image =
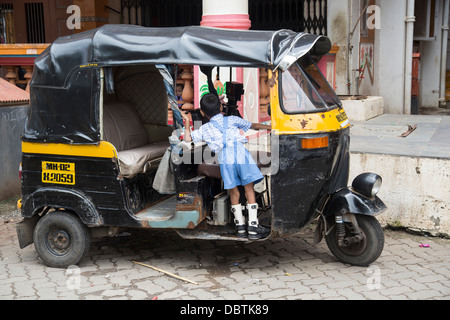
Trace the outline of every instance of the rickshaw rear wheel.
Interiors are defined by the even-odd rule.
[[[35,227],[33,239],[36,252],[47,266],[61,268],[66,268],[71,265],[77,265],[84,257],[88,251],[90,246],[90,234],[89,230],[77,216],[69,211],[58,211],[50,212],[40,219]]]
[[[359,227],[362,233],[362,240],[351,244],[347,246],[339,246],[336,231],[336,227],[334,226],[326,237],[326,242],[329,249],[334,256],[341,262],[357,266],[367,266],[376,261],[381,254],[384,246],[384,233],[382,228],[377,219],[372,216],[360,215],[356,215],[356,219]],[[345,228],[346,232],[345,237],[352,237],[351,228],[349,228],[350,223],[345,222],[346,227]],[[328,222],[330,222],[334,224],[333,220]]]

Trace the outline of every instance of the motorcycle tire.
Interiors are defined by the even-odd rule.
[[[336,228],[334,225],[326,237],[326,242],[329,249],[334,256],[341,262],[356,266],[361,266],[365,267],[376,261],[381,254],[384,246],[384,233],[382,228],[377,219],[372,216],[360,215],[356,215],[356,219],[364,238],[359,242],[353,243],[347,246],[338,246],[338,238],[336,234]],[[350,223],[345,222],[346,227],[345,228],[346,232],[345,237],[351,237],[352,235],[348,226]],[[327,221],[331,224],[334,224],[333,217]]]
[[[39,220],[34,231],[34,243],[35,249],[39,256],[47,266],[61,268],[66,268],[72,265],[76,265],[81,261],[88,251],[90,247],[90,231],[76,215],[70,212],[61,210],[48,213]]]

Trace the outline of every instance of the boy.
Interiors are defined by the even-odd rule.
[[[238,236],[244,238],[248,232],[248,240],[254,240],[264,238],[269,235],[270,230],[260,225],[257,218],[257,205],[253,186],[264,178],[254,160],[244,145],[248,141],[240,134],[239,129],[246,131],[250,129],[261,130],[271,130],[270,126],[251,122],[235,116],[226,117],[221,114],[222,108],[219,98],[215,93],[208,93],[200,100],[200,111],[203,117],[209,118],[209,122],[204,124],[197,130],[190,132],[190,119],[186,114],[182,113],[182,115],[185,120],[185,135],[184,140],[187,142],[196,142],[205,141],[213,152],[219,155],[219,161],[222,178],[224,182],[224,188],[230,191],[231,212],[233,212]],[[242,207],[240,203],[240,194],[238,186],[244,186],[245,194],[248,203],[247,206],[249,218],[247,231],[245,227],[245,221],[242,212]]]

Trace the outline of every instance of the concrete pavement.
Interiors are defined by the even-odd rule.
[[[38,259],[32,246],[19,250],[13,222],[0,225],[0,300],[13,299],[64,299],[87,300],[112,299],[241,300],[310,300],[323,299],[364,300],[427,299],[450,300],[450,240],[410,235],[402,232],[387,230],[385,248],[379,259],[368,268],[349,266],[336,261],[323,242],[316,246],[312,245],[312,231],[307,229],[303,235],[290,238],[251,243],[190,240],[181,239],[175,233],[135,230],[93,245],[87,256],[77,268],[57,269],[44,266]],[[199,283],[195,285],[132,262],[137,260]]]
[[[384,154],[413,157],[429,158],[450,159],[450,116],[438,115],[412,115],[384,114],[370,120],[362,122],[352,121],[351,134],[351,152],[366,153]],[[417,125],[416,129],[405,138],[399,136],[408,130],[408,125],[412,126]]]

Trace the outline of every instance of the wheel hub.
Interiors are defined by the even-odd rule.
[[[48,242],[47,243],[50,250],[57,254],[65,254],[69,250],[71,243],[71,239],[69,234],[64,230],[55,230],[57,229],[50,231],[47,238]]]
[[[361,255],[366,249],[367,244],[366,241],[366,237],[363,231],[361,234],[352,237],[348,237],[344,239],[344,245],[340,246],[340,250],[349,255],[356,256]]]

